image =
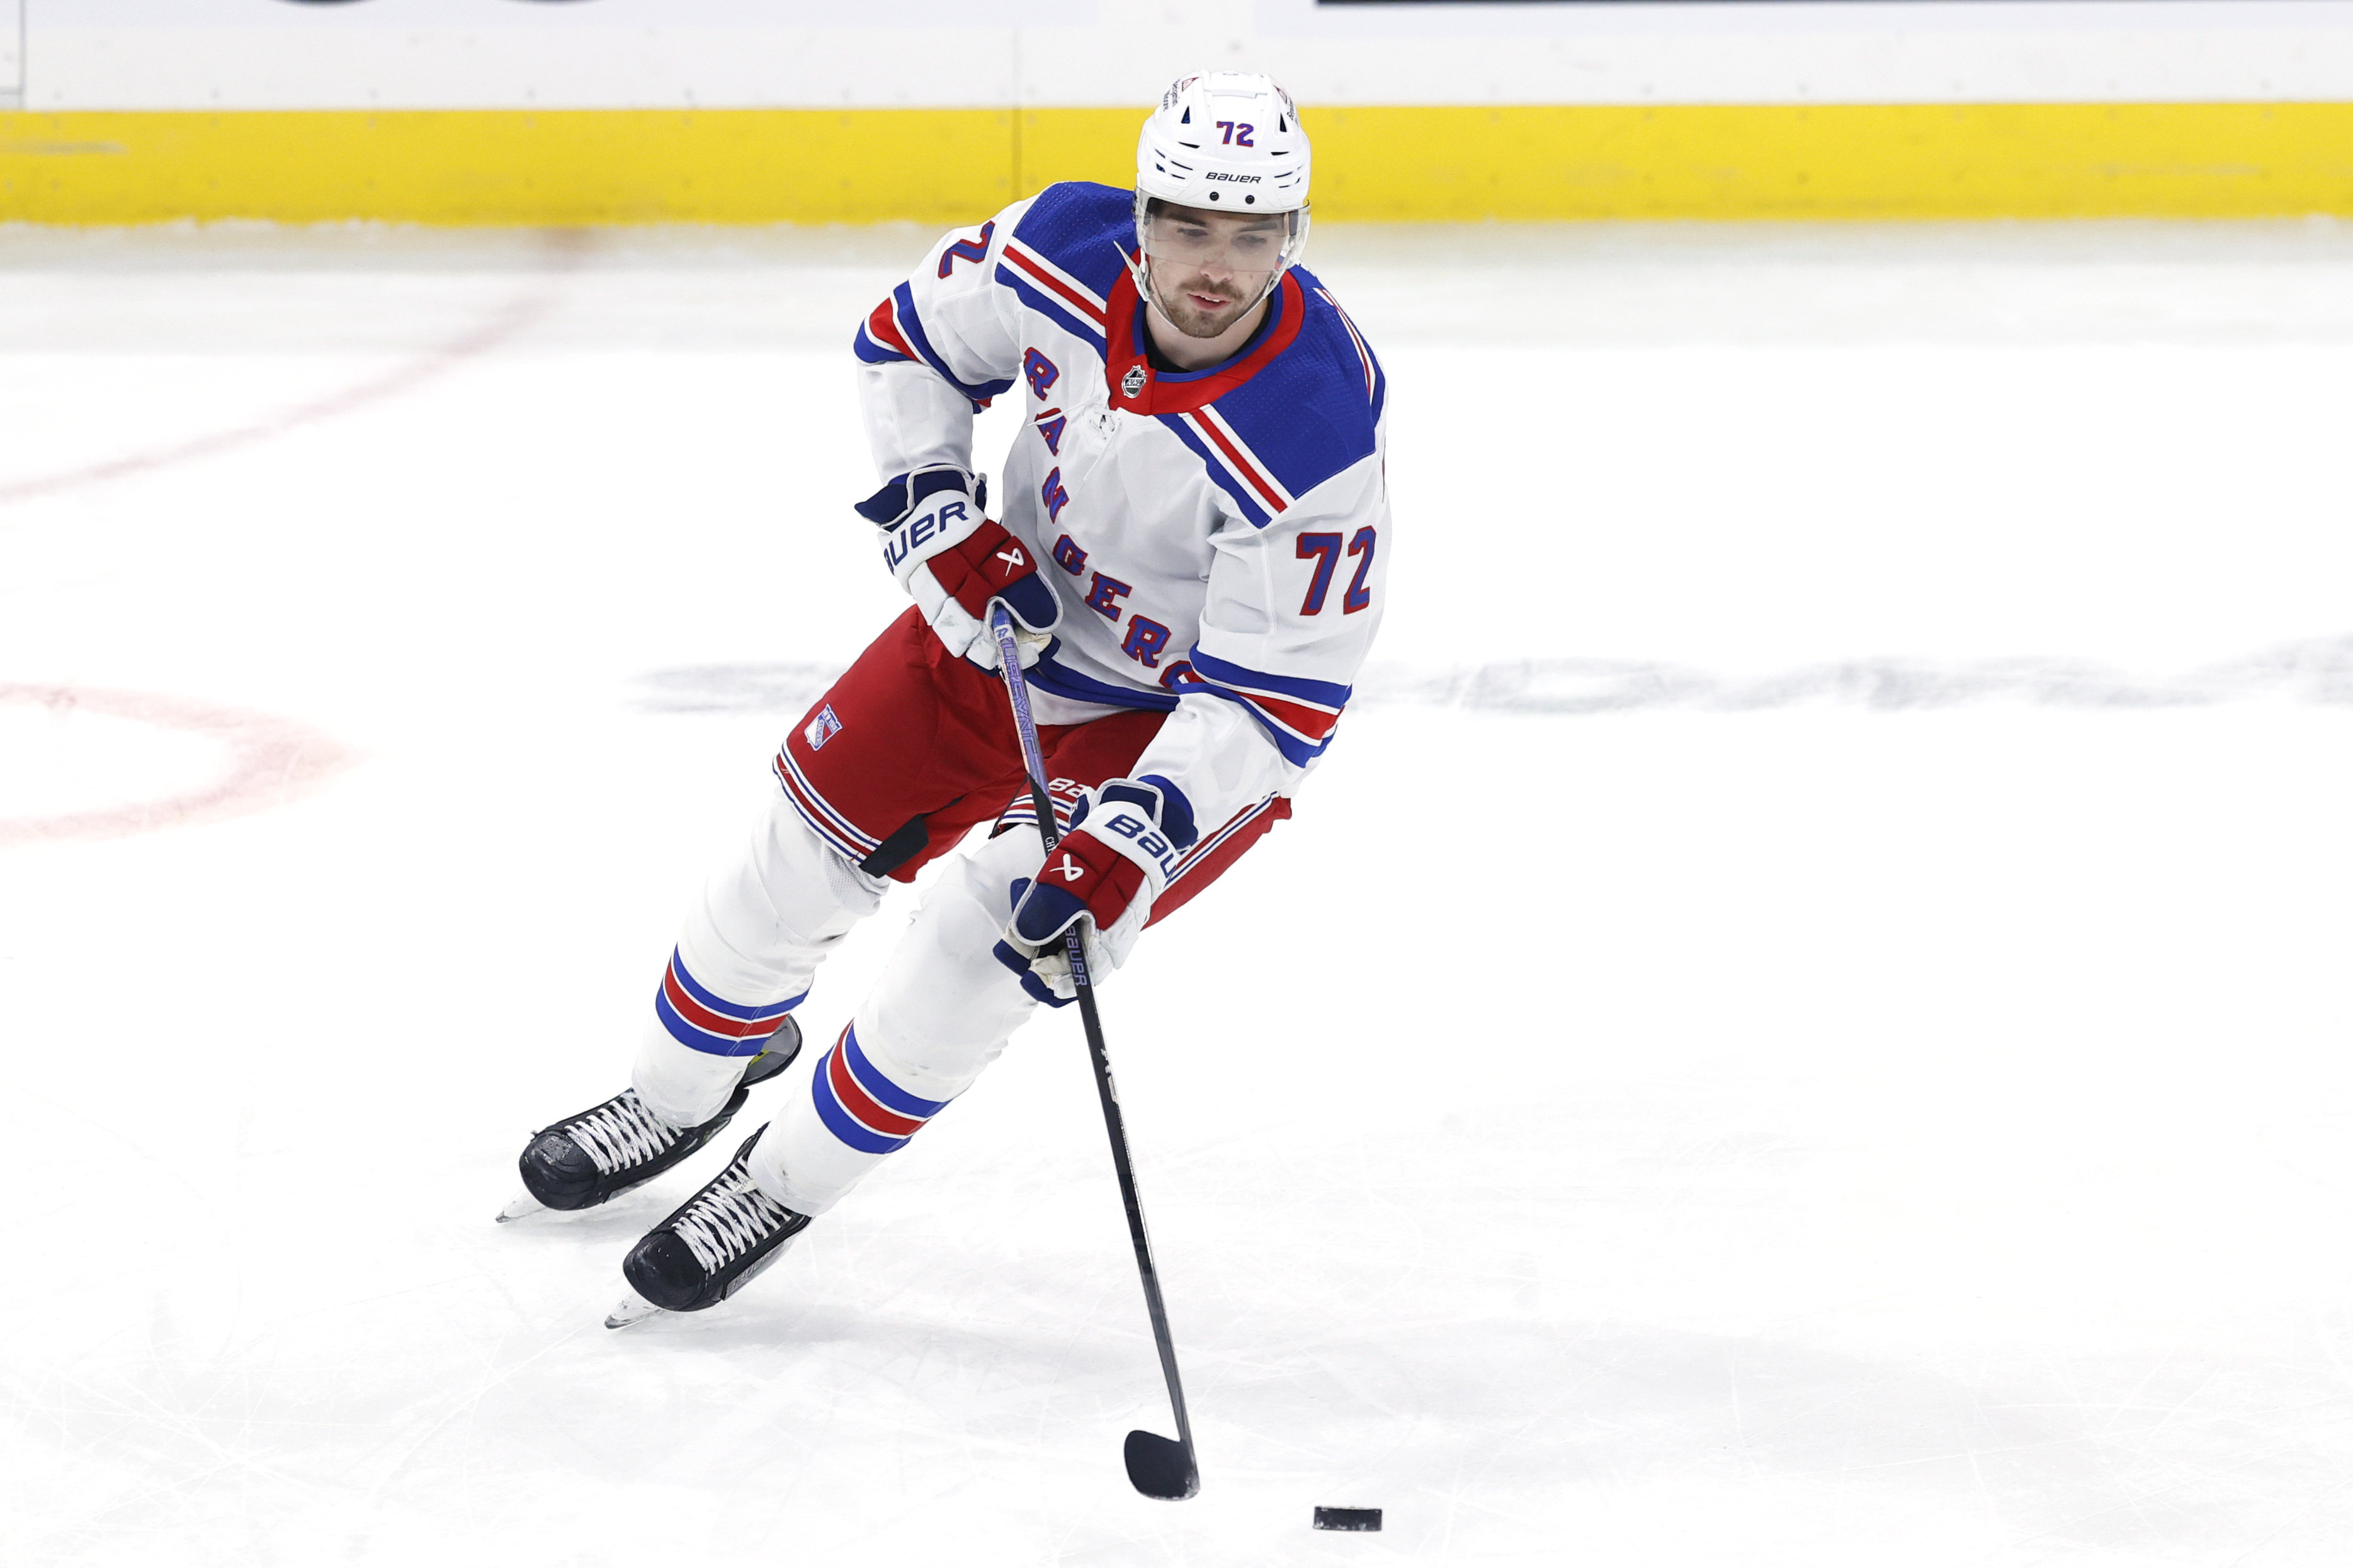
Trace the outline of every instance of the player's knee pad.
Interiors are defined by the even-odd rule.
[[[858,921],[878,909],[886,885],[841,859],[780,799],[756,824],[742,852],[712,878],[688,916],[671,965],[643,1031],[631,1078],[639,1097],[659,1114],[679,1125],[696,1124],[719,1111],[758,1045],[742,1021],[770,1022],[806,995],[820,961]]]
[[[767,976],[806,978],[819,959],[858,922],[879,908],[888,884],[860,871],[814,833],[780,794],[758,820],[741,855],[712,876],[690,917],[681,949],[714,985],[757,984]]]
[[[949,866],[926,898],[858,1014],[858,1032],[867,1050],[887,1063],[886,1070],[904,1077],[906,1088],[923,1098],[945,1099],[962,1091],[1002,1048],[1008,1037],[1037,1005],[993,953],[1009,909],[1008,890],[1015,879],[1034,874],[1043,852],[1034,835],[1014,832],[998,836]]]
[[[773,1197],[803,1213],[824,1213],[972,1083],[1037,1004],[995,958],[993,947],[1010,907],[1006,892],[1014,879],[1035,873],[1043,851],[1032,833],[1004,834],[944,867],[849,1028],[805,1070],[797,1067],[786,1102],[753,1155],[753,1178]]]

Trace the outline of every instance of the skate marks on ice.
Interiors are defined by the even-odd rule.
[[[1763,677],[1727,677],[1662,662],[1584,658],[1505,660],[1441,671],[1374,663],[1356,684],[1356,700],[1369,704],[1434,707],[1525,715],[1589,715],[1660,709],[1729,712],[1781,709],[1811,702],[1848,703],[1873,710],[1910,710],[2003,701],[2063,709],[2124,710],[2206,707],[2270,698],[2327,706],[2353,706],[2353,636],[2300,641],[2170,676],[2142,676],[2084,660],[2026,657],[1955,662],[1885,658],[1829,661]],[[637,679],[637,708],[659,713],[798,713],[819,697],[839,673],[838,666],[812,663],[699,665],[653,671]]]
[[[0,783],[0,847],[117,837],[242,816],[286,805],[315,790],[354,759],[326,735],[292,720],[167,695],[73,686],[0,683],[0,747],[13,761]]]
[[[557,281],[583,265],[593,240],[585,230],[549,230],[543,237],[540,275],[462,332],[414,354],[373,375],[251,421],[68,468],[0,481],[0,508],[229,453],[275,438],[309,426],[347,415],[419,388],[462,364],[497,349],[550,313],[561,298]]]
[[[1535,715],[1580,715],[1660,709],[1733,712],[1778,709],[1816,701],[1848,703],[1880,711],[1933,709],[1997,701],[2069,709],[2115,710],[2205,707],[2273,697],[2321,705],[2353,705],[2353,637],[2303,641],[2168,677],[2138,676],[2090,661],[2025,657],[1954,663],[1887,658],[1826,662],[1760,678],[1723,677],[1665,663],[1574,658],[1502,661],[1439,673],[1377,666],[1368,668],[1357,689],[1361,700]]]
[[[1622,1322],[1559,1326],[1461,1321],[1393,1329],[1388,1337],[1264,1347],[1314,1368],[1281,1397],[1303,1403],[1292,1430],[1310,1429],[1308,1410],[1349,1406],[1414,1412],[1398,1447],[1346,1480],[1388,1500],[1388,1530],[1407,1541],[1444,1531],[1500,1551],[1527,1551],[1546,1538],[1578,1540],[1601,1560],[1855,1562],[1876,1537],[1890,1562],[2275,1563],[2319,1563],[2353,1531],[2353,1489],[2344,1485],[2343,1457],[2353,1389],[2308,1378],[2316,1346],[2250,1347],[2053,1362],[1992,1350],[1864,1356],[1782,1335],[1711,1334]],[[1223,1432],[1226,1448],[1278,1452],[1278,1432]],[[1271,1404],[1241,1414],[1248,1429],[1275,1415]],[[1503,1498],[1522,1505],[1481,1520]]]
[[[843,672],[842,664],[790,661],[786,663],[705,665],[658,669],[636,679],[635,708],[649,713],[765,713],[797,714],[816,701]]]

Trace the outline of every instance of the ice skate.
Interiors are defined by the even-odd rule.
[[[751,1088],[781,1073],[797,1055],[802,1040],[797,1023],[788,1016],[750,1066],[719,1115],[697,1126],[679,1129],[655,1116],[632,1089],[535,1132],[518,1161],[524,1191],[498,1214],[501,1224],[544,1209],[575,1211],[598,1205],[668,1171],[715,1139],[744,1103]]]
[[[637,1243],[625,1260],[622,1272],[631,1291],[607,1319],[607,1327],[621,1327],[659,1311],[698,1311],[723,1301],[779,1258],[811,1218],[775,1201],[754,1184],[747,1165],[762,1132],[755,1132],[718,1176]]]

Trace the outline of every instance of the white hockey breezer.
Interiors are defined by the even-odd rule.
[[[1152,261],[1265,275],[1252,305],[1271,293],[1302,252],[1309,226],[1310,147],[1291,97],[1269,77],[1254,73],[1213,72],[1182,78],[1168,89],[1139,137],[1134,209],[1139,254],[1132,268],[1138,290],[1147,300],[1156,299],[1151,284]],[[1265,218],[1265,223],[1208,228],[1166,207]]]

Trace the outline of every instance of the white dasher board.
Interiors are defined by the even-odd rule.
[[[0,108],[12,108],[20,106],[23,88],[24,0],[0,0]]]

